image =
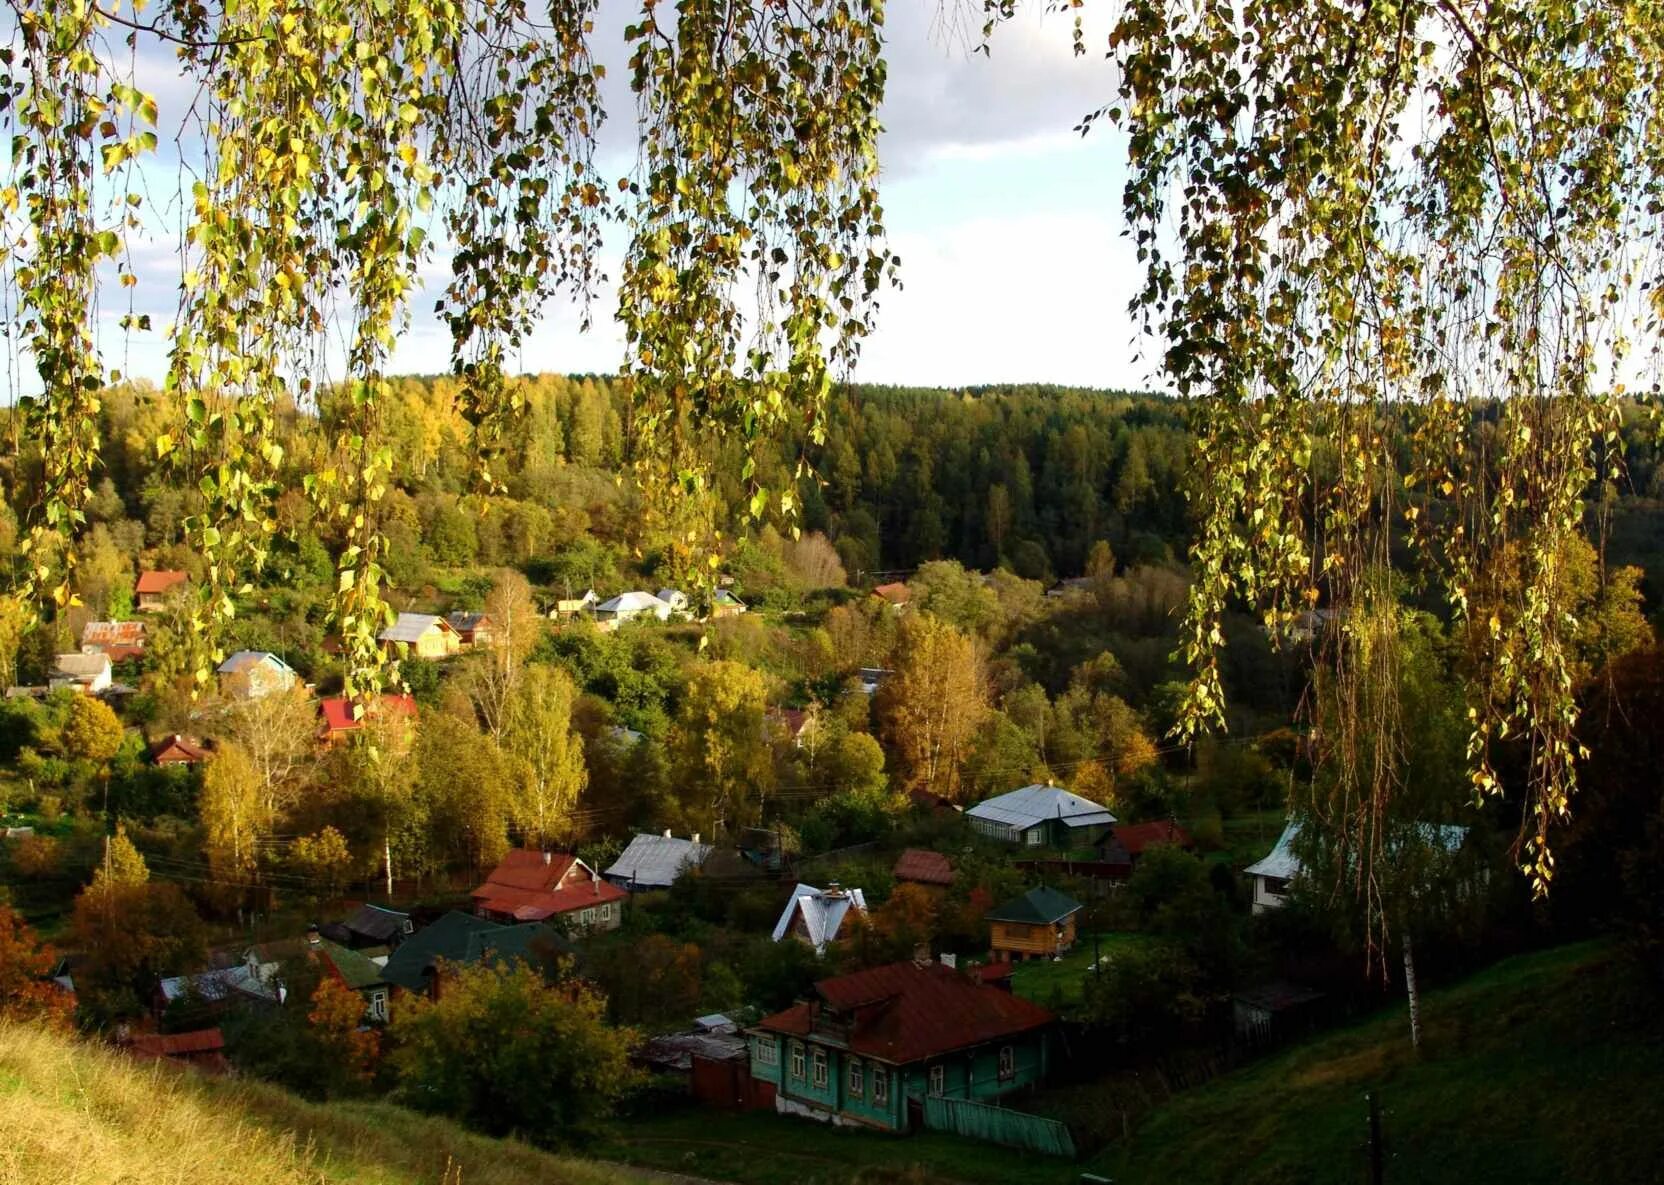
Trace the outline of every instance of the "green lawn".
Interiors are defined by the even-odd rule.
[[[1103,1151],[1088,1168],[1123,1185],[1228,1182],[1238,1185],[1352,1185],[1365,1179],[1365,1091],[1378,1091],[1383,1110],[1388,1182],[1530,1185],[1573,1181],[1639,1185],[1664,1179],[1664,1021],[1612,947],[1584,943],[1506,961],[1425,1001],[1426,1049],[1419,1059],[1409,1046],[1405,1010],[1398,1008],[1176,1097],[1134,1129],[1131,1140]]]
[[[1238,871],[1266,856],[1274,846],[1287,821],[1286,812],[1280,808],[1234,816],[1222,822],[1224,849],[1204,854],[1204,859],[1208,864],[1219,863]]]
[[[1116,953],[1148,941],[1147,935],[1129,932],[1107,932],[1097,936],[1096,949],[1092,935],[1081,936],[1071,952],[1059,960],[1032,960],[1018,964],[1013,973],[1012,988],[1015,993],[1045,1007],[1065,1012],[1082,1001],[1085,976],[1091,974],[1095,949],[1105,960],[1113,960]]]

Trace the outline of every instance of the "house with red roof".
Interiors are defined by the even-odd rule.
[[[1194,838],[1181,826],[1171,819],[1143,823],[1114,825],[1098,845],[1102,861],[1109,864],[1126,866],[1128,873],[1146,851],[1154,847],[1167,845],[1186,850],[1194,848]]]
[[[325,745],[335,745],[363,728],[366,720],[375,717],[386,719],[414,719],[419,712],[416,702],[409,694],[385,694],[355,712],[355,704],[346,697],[329,697],[320,700],[321,738]]]
[[[180,734],[172,734],[161,738],[151,745],[149,752],[152,763],[158,765],[194,765],[205,761],[209,755],[208,751],[200,741]]]
[[[620,926],[626,891],[602,879],[597,872],[571,854],[518,849],[509,851],[483,884],[472,893],[475,914],[481,918],[506,924],[561,919],[571,927],[586,930],[612,930]]]
[[[163,609],[170,592],[189,583],[189,573],[180,570],[141,571],[136,584],[137,607],[140,611],[153,612]]]
[[[892,870],[893,878],[899,882],[910,882],[932,887],[946,887],[952,884],[954,874],[951,862],[945,854],[925,849],[909,848],[903,851],[897,859]]]
[[[986,1101],[1041,1083],[1047,1074],[1054,1015],[1033,1003],[941,964],[915,961],[891,964],[816,982],[813,997],[761,1020],[748,1031],[752,1077],[773,1085],[776,1110],[840,1124],[903,1132],[921,1128],[925,1097]]]
[[[909,604],[911,597],[910,587],[904,582],[897,581],[878,585],[872,589],[872,595],[886,602],[894,609],[898,611]]]
[[[206,1073],[222,1074],[228,1071],[229,1067],[224,1054],[225,1041],[221,1029],[215,1027],[199,1030],[167,1034],[139,1034],[126,1037],[122,1043],[131,1055],[142,1060],[165,1060],[194,1067]]]
[[[101,652],[114,663],[139,660],[145,653],[146,627],[143,621],[90,621],[82,628],[81,647],[83,653]]]

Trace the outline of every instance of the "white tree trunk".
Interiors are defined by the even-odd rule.
[[[390,845],[390,834],[384,837],[384,862],[386,892],[390,903],[393,895],[393,874]]]
[[[1403,955],[1412,1042],[1413,1047],[1419,1051],[1421,1043],[1421,1027],[1419,990],[1414,960],[1412,940],[1407,930],[1403,942]]]

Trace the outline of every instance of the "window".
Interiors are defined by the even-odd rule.
[[[596,919],[596,912],[594,908],[585,908],[580,915],[580,923],[583,925],[592,925]]]
[[[791,1077],[795,1080],[802,1081],[805,1075],[805,1063],[804,1048],[799,1044],[794,1042],[791,1047]]]
[[[600,919],[604,922],[610,920],[612,915],[612,903],[605,903],[600,906]]]
[[[774,1037],[759,1036],[757,1040],[755,1054],[757,1062],[761,1065],[772,1066],[777,1064],[777,1047]]]
[[[876,1066],[873,1073],[873,1100],[876,1105],[882,1106],[887,1105],[888,1087],[888,1075],[886,1069]]]
[[[929,1073],[929,1093],[933,1096],[940,1096],[944,1093],[945,1081],[945,1067],[939,1064],[931,1067]]]
[[[1007,1080],[1015,1077],[1016,1070],[1015,1059],[1015,1051],[1013,1046],[1008,1045],[1000,1048],[998,1060],[998,1075],[1001,1080]]]
[[[1035,826],[1024,832],[1024,842],[1030,846],[1040,846],[1044,841],[1044,831],[1043,827]]]
[[[370,994],[368,1004],[368,1014],[372,1020],[384,1022],[387,1020],[387,992],[377,989]]]
[[[826,1054],[824,1050],[817,1047],[812,1051],[812,1085],[817,1088],[826,1088],[828,1078]]]
[[[864,1078],[862,1062],[853,1059],[848,1066],[848,1092],[850,1096],[858,1098],[864,1094]]]

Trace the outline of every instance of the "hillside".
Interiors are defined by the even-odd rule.
[[[0,1023],[0,1182],[10,1185],[137,1185],[238,1183],[244,1185],[599,1185],[646,1180],[626,1169],[549,1155],[521,1144],[472,1136],[455,1125],[385,1104],[311,1104],[270,1086],[244,1081],[206,1079],[165,1066],[139,1064],[115,1053],[16,1025]]]
[[[1367,1181],[1364,1091],[1376,1089],[1382,1099],[1387,1182],[1531,1185],[1536,1182],[1655,1183],[1664,1164],[1664,1091],[1659,1088],[1664,1022],[1629,977],[1629,969],[1610,947],[1586,944],[1511,959],[1429,998],[1425,1057],[1412,1054],[1402,1009],[1320,1039],[1176,1098],[1137,1129],[1129,1145],[1107,1151],[1092,1168],[1123,1185],[1170,1182],[1296,1185]]]

